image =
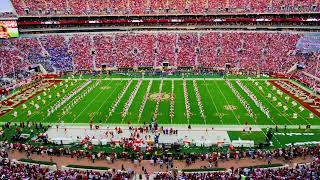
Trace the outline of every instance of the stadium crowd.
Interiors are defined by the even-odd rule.
[[[162,66],[162,62],[168,62],[170,66],[187,67],[185,66],[216,67],[225,67],[228,62],[232,68],[236,67],[251,70],[259,70],[278,72],[285,72],[296,62],[304,63],[310,72],[315,72],[315,65],[318,59],[297,54],[296,45],[303,34],[264,32],[207,32],[205,31],[196,33],[182,33],[174,32],[166,33],[162,32],[154,33],[115,33],[84,35],[85,34],[63,35],[50,35],[4,40],[0,40],[3,45],[0,49],[0,54],[6,59],[2,63],[1,74],[7,74],[11,72],[15,69],[22,69],[28,65],[38,63],[42,64],[49,72],[55,69],[59,71],[101,68],[102,64],[108,67],[143,67]]]
[[[154,1],[146,0],[122,0],[102,1],[90,0],[86,1],[76,0],[30,0],[21,2],[20,0],[11,0],[17,12],[21,16],[41,16],[64,15],[136,15],[159,14],[201,14],[205,13],[209,14],[213,13],[217,14],[229,14],[252,13],[285,13],[318,12],[320,7],[317,0],[299,1],[273,1],[263,0],[257,1],[235,0],[228,1],[228,0],[211,1],[205,0],[196,0],[192,1],[184,0],[173,0],[175,1],[161,0]]]
[[[133,171],[128,172],[126,171],[120,171],[113,169],[110,171],[104,173],[96,171],[85,171],[69,169],[70,170],[51,170],[47,167],[43,167],[43,166],[25,163],[22,163],[18,161],[13,161],[7,157],[9,157],[7,152],[11,148],[8,146],[6,146],[6,143],[1,143],[0,156],[0,178],[3,179],[94,179],[111,180],[109,179],[118,180],[131,179],[134,173]]]
[[[21,79],[30,75],[29,68],[36,64],[41,64],[47,72],[62,72],[66,71],[99,69],[103,66],[128,68],[161,66],[167,62],[169,66],[186,67],[191,67],[195,66],[209,68],[215,67],[244,69],[248,71],[263,71],[284,73],[296,63],[303,66],[305,71],[320,78],[319,52],[305,54],[297,50],[297,45],[304,34],[300,33],[276,32],[249,32],[201,31],[199,32],[168,32],[104,33],[48,35],[35,35],[14,39],[0,39],[0,76]],[[21,142],[13,143],[6,141],[0,141],[0,179],[114,179],[119,180],[132,178],[134,172],[117,171],[114,169],[105,173],[100,173],[92,171],[64,170],[51,171],[38,165],[29,165],[10,160],[7,153],[11,151],[25,152],[29,158],[31,154],[46,155],[51,157],[62,156],[80,159],[87,158],[93,161],[98,160],[107,160],[113,163],[120,159],[125,160],[130,160],[134,163],[143,160],[150,160],[150,164],[171,170],[174,166],[174,160],[184,160],[189,165],[198,161],[209,161],[209,167],[201,167],[205,169],[214,166],[218,167],[219,162],[224,161],[245,159],[257,159],[266,160],[269,164],[275,158],[289,163],[293,158],[312,156],[314,161],[309,164],[304,164],[291,168],[270,169],[250,168],[231,168],[227,171],[207,173],[179,173],[178,180],[197,179],[320,179],[320,146],[293,146],[271,149],[246,149],[230,147],[224,147],[225,151],[214,151],[203,154],[175,153],[171,155],[164,153],[160,155],[154,152],[154,148],[165,153],[165,147],[158,145],[156,138],[161,135],[172,135],[177,134],[178,130],[157,128],[158,124],[150,126],[149,130],[159,132],[155,137],[156,146],[146,145],[146,151],[151,154],[147,156],[140,151],[140,146],[145,141],[152,139],[144,134],[149,129],[133,128],[130,138],[121,139],[124,151],[120,153],[87,151],[82,148],[72,149],[60,146],[46,146],[48,141],[44,141],[44,146],[37,146]],[[318,0],[275,1],[219,0],[215,1],[205,0],[159,0],[155,1],[145,0],[111,0],[107,1],[97,0],[11,0],[19,16],[86,15],[138,15],[161,14],[239,14],[262,13],[285,13],[320,12],[320,4]],[[301,71],[294,74],[296,79],[320,91],[320,84]],[[171,173],[156,173],[155,179],[175,179]],[[0,13],[0,17],[7,18],[16,17],[11,13]],[[17,126],[6,123],[3,128],[17,128]],[[41,124],[35,123],[35,128],[43,128]],[[7,83],[0,82],[1,87]],[[146,178],[150,175],[145,171]],[[19,124],[24,127],[24,122]]]
[[[254,179],[290,179],[294,178],[303,179],[317,179],[320,175],[320,147],[291,147],[287,148],[284,148],[273,151],[265,150],[259,150],[260,154],[249,150],[248,152],[239,153],[238,159],[246,158],[239,154],[247,154],[246,157],[254,159],[255,158],[265,158],[261,154],[266,154],[269,158],[271,152],[275,157],[279,157],[283,156],[284,159],[290,160],[290,158],[300,157],[310,155],[314,157],[312,162],[308,164],[297,164],[296,167],[291,168],[287,167],[276,169],[244,168],[236,168],[230,167],[230,169],[226,171],[216,172],[207,172],[181,173],[177,176],[179,180],[196,179],[235,179],[246,178],[246,177]],[[13,149],[11,144],[9,144],[2,142],[0,154],[1,158],[0,163],[0,173],[2,179],[49,179],[120,179],[129,179],[133,176],[134,172],[117,171],[114,169],[108,172],[100,173],[93,171],[67,170],[62,170],[52,171],[39,165],[31,165],[19,163],[8,159],[8,150]],[[171,162],[173,168],[173,161],[169,158],[164,156],[159,158],[153,158],[153,161],[162,168],[165,164],[167,166],[167,170],[172,169],[167,165]],[[156,173],[153,179],[174,179],[173,175],[169,173]],[[210,159],[210,155],[204,154],[199,156],[200,159],[209,161],[210,162],[215,162],[222,156],[215,156]],[[98,159],[105,159],[105,157],[97,155]],[[25,147],[17,150],[22,151],[28,148]],[[149,177],[149,175],[146,171],[144,176]],[[196,162],[192,157],[191,162]],[[269,162],[270,158],[267,159]]]
[[[117,180],[121,180],[130,179],[133,175],[125,172],[109,172],[101,173],[94,171],[67,170],[62,170],[52,171],[47,168],[43,167],[39,165],[32,165],[14,162],[6,158],[1,158],[0,165],[0,178],[3,179],[97,179],[108,180],[112,179]]]
[[[0,74],[3,76],[13,76],[17,77],[17,74],[23,74],[23,71],[35,64],[42,64],[44,68],[49,72],[57,72],[73,70],[79,70],[100,69],[103,65],[107,67],[120,67],[124,68],[161,66],[167,62],[169,66],[186,67],[218,67],[223,68],[227,67],[242,69],[246,71],[261,71],[285,73],[296,63],[301,64],[307,72],[318,77],[320,76],[319,65],[319,52],[307,53],[303,53],[295,46],[300,43],[306,47],[313,46],[316,41],[312,41],[301,43],[299,39],[313,39],[313,36],[300,34],[281,32],[218,32],[202,31],[200,32],[162,32],[152,33],[148,32],[126,33],[112,33],[84,35],[85,34],[63,35],[43,35],[24,38],[1,40],[0,53],[2,58],[1,63]],[[300,79],[310,84],[311,79],[299,74]],[[315,86],[319,88],[319,83]]]
[[[296,167],[289,168],[287,167],[274,170],[272,169],[250,168],[239,168],[235,169],[231,168],[231,170],[226,172],[198,173],[183,173],[177,178],[180,180],[197,179],[195,180],[206,179],[262,179],[273,179],[277,180],[288,179],[318,179],[320,175],[320,163],[319,158],[315,158],[315,161],[309,164],[297,164]],[[171,179],[170,177],[163,179]]]
[[[272,158],[288,161],[298,157],[314,156],[316,157],[320,155],[320,146],[289,146],[285,148],[277,148],[270,150],[257,148],[244,150],[230,146],[224,151],[202,154],[186,154],[182,153],[176,154],[175,158],[183,160],[186,160],[186,163],[191,163],[196,161],[194,160],[201,160],[226,161],[236,159],[250,158],[253,159],[268,159],[268,157],[272,156]],[[137,151],[132,153],[133,147],[129,142],[129,138],[124,138],[125,142],[129,143],[123,145],[124,151],[125,152],[113,153],[85,151],[81,149],[79,150],[72,150],[68,148],[64,148],[59,146],[34,146],[29,144],[19,143],[10,143],[7,141],[0,141],[0,147],[13,150],[17,150],[21,152],[25,152],[30,155],[33,154],[55,156],[69,156],[79,158],[92,158],[93,153],[96,159],[108,159],[112,160],[121,159],[128,159],[141,158],[141,152]],[[173,135],[178,134],[178,130],[159,127],[156,122],[155,122],[145,126],[145,128],[136,128],[130,127],[132,133],[130,138],[136,140],[141,139],[146,132],[154,132],[156,136]],[[17,124],[6,123],[1,127],[4,129],[19,129],[24,127],[40,129],[46,128],[40,123],[23,123]],[[169,158],[168,157],[154,154],[151,158],[155,163],[159,163],[159,159]],[[162,146],[155,140],[156,147],[163,150],[160,151],[165,152]],[[119,128],[116,133],[120,133],[123,131]]]
[[[0,12],[0,18],[6,18],[10,19],[13,18],[17,18],[17,15],[12,12]]]
[[[316,91],[316,92],[320,93],[320,83],[319,79],[318,81],[313,80],[316,78],[313,78],[304,73],[308,73],[308,74],[319,78],[320,76],[320,54],[318,53],[319,54],[312,55],[308,58],[311,59],[305,63],[307,64],[302,64],[305,68],[304,72],[299,71],[292,74],[292,77],[297,80],[310,87]],[[317,62],[319,63],[316,63]]]
[[[320,81],[315,81],[314,78],[312,78],[300,72],[298,73],[296,73],[294,78],[299,81],[311,88],[315,90],[316,92],[320,93]],[[316,76],[319,77],[320,77],[320,76]]]
[[[115,164],[119,160],[127,160],[139,165],[142,160],[150,160],[150,164],[154,166],[158,166],[162,169],[168,171],[175,167],[175,160],[185,161],[187,166],[198,161],[208,161],[208,166],[199,167],[202,169],[213,168],[213,166],[218,167],[219,162],[232,161],[238,161],[242,159],[263,160],[271,164],[274,159],[280,160],[286,163],[290,163],[296,158],[304,158],[311,157],[313,161],[311,164],[302,165],[298,165],[294,168],[282,168],[277,170],[253,168],[240,168],[236,169],[232,167],[228,170],[223,172],[207,173],[182,173],[177,177],[182,180],[187,179],[214,179],[219,178],[230,179],[239,178],[243,176],[255,179],[279,179],[297,177],[301,179],[316,179],[320,174],[320,146],[291,146],[271,149],[255,148],[246,149],[230,147],[225,147],[225,150],[213,150],[210,152],[202,154],[196,153],[176,153],[172,154],[166,153],[158,154],[151,151],[144,155],[144,152],[132,152],[133,145],[128,144],[124,147],[124,151],[116,153],[112,152],[104,152],[86,151],[82,148],[78,149],[71,149],[61,146],[48,146],[44,144],[40,146],[36,146],[20,142],[10,142],[5,140],[0,142],[0,173],[2,179],[15,179],[19,177],[27,179],[30,178],[64,179],[67,177],[73,179],[82,178],[95,179],[93,178],[106,179],[130,179],[134,173],[132,169],[127,171],[123,168],[119,171],[114,169],[105,173],[99,173],[92,171],[85,172],[73,170],[65,170],[51,171],[36,165],[28,165],[19,163],[8,159],[8,152],[12,152],[17,151],[21,153],[26,153],[28,158],[33,154],[52,157],[67,157],[80,159],[85,158],[91,159],[93,163],[97,160],[105,160]],[[22,122],[19,124],[6,123],[1,127],[5,130],[10,129],[28,128],[43,129],[47,128],[40,123],[26,123]],[[144,131],[156,131],[159,126],[150,124],[148,129],[130,127],[133,134],[131,138],[142,136]],[[154,179],[172,179],[171,173],[157,173]],[[173,135],[179,132],[175,130],[162,128],[161,135]],[[166,152],[163,146],[158,145],[158,152]],[[150,175],[145,171],[146,176]],[[121,133],[121,128],[118,132]]]

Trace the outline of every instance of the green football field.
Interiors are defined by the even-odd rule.
[[[158,78],[131,79],[127,78],[109,79],[110,78],[95,79],[74,95],[48,116],[48,109],[51,109],[58,101],[71,94],[76,89],[87,83],[88,79],[84,78],[82,79],[62,79],[61,83],[44,91],[25,102],[25,109],[22,104],[0,118],[2,122],[11,122],[30,121],[48,123],[54,123],[63,122],[72,124],[93,122],[94,123],[126,124],[129,122],[133,124],[139,124],[148,123],[155,117],[159,124],[188,124],[209,125],[213,124],[220,125],[242,125],[246,123],[253,125],[304,125],[308,124],[315,125],[320,125],[320,118],[315,115],[314,118],[309,118],[311,112],[306,107],[301,113],[299,109],[301,105],[291,106],[291,102],[295,100],[290,97],[288,104],[286,98],[286,94],[281,97],[276,91],[272,89],[273,85],[267,85],[267,79],[258,79],[253,82],[245,78],[239,78],[240,83],[245,87],[260,101],[263,106],[269,110],[270,118],[263,112],[240,86],[235,78],[231,78],[228,80],[241,97],[252,109],[253,115],[249,116],[248,112],[239,99],[227,84],[226,80],[218,78],[205,79],[201,78],[188,78],[184,80],[181,78],[168,78],[164,79]],[[283,106],[287,104],[288,110],[284,111],[282,107],[276,107],[280,101]],[[272,97],[276,97],[278,101],[274,102],[265,94],[272,94]],[[294,113],[298,114],[298,118],[293,118]],[[38,104],[39,107],[37,111],[34,104]],[[258,89],[258,85],[262,87],[262,91]],[[29,110],[32,113],[27,116]],[[15,111],[16,117],[12,116]],[[55,96],[59,92],[59,97]],[[198,97],[196,90],[198,88]],[[185,106],[189,103],[189,107]]]
[[[273,130],[272,128],[273,135],[272,142],[274,147],[283,147],[293,145],[302,145],[315,144],[319,144],[320,140],[320,130],[318,129],[289,129],[283,130],[285,129],[279,129],[277,133],[274,128]],[[239,140],[237,139],[246,140],[250,140],[254,141],[254,144],[257,145],[260,143],[265,143],[266,141],[266,137],[267,129],[262,129],[262,131],[249,132],[229,131],[228,130],[228,134],[231,140]]]

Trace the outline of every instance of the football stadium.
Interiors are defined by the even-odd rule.
[[[167,180],[216,179],[319,179],[320,173],[320,0],[262,0],[258,1],[240,0],[156,0],[4,0],[0,6],[0,179],[163,179]]]

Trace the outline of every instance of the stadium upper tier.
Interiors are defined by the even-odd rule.
[[[101,68],[103,64],[107,67],[153,67],[162,66],[164,62],[175,67],[225,67],[227,63],[232,68],[241,68],[251,71],[261,71],[286,72],[293,64],[298,62],[305,65],[308,72],[319,77],[320,71],[316,71],[316,64],[319,59],[313,52],[319,52],[319,42],[320,38],[317,34],[309,33],[259,32],[229,32],[225,31],[173,32],[145,32],[141,31],[132,33],[124,32],[79,34],[47,35],[35,35],[13,39],[4,39],[0,40],[0,49],[1,63],[0,74],[11,74],[18,69],[23,69],[29,65],[41,63],[50,73],[55,69],[59,71],[90,69]],[[301,54],[302,51],[308,54]]]
[[[11,0],[17,12],[21,16],[44,16],[67,15],[138,15],[171,14],[183,15],[186,14],[237,14],[260,13],[290,13],[313,12],[319,12],[320,4],[318,0],[257,0],[255,1],[247,0],[171,0],[95,0]]]

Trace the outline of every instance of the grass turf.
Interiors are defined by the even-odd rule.
[[[303,125],[307,124],[320,125],[319,117],[315,116],[315,119],[308,119],[310,111],[306,109],[302,112],[297,108],[300,106],[293,107],[288,104],[288,111],[284,113],[280,107],[276,107],[276,103],[265,97],[269,93],[278,98],[278,102],[286,104],[285,96],[281,97],[274,91],[272,91],[272,85],[267,86],[264,79],[258,80],[259,84],[263,88],[263,92],[259,91],[253,82],[241,78],[240,81],[269,109],[272,118],[268,119],[243,90],[237,84],[233,78],[229,80],[235,88],[251,107],[255,115],[255,118],[250,117],[245,109],[223,79],[197,79],[196,81],[200,94],[206,120],[201,117],[199,108],[192,79],[187,79],[186,82],[191,114],[189,121],[186,116],[186,112],[184,92],[182,79],[175,79],[173,83],[174,85],[174,116],[171,121],[170,115],[170,98],[164,99],[160,101],[157,119],[160,124],[211,124],[234,125],[242,125],[247,122],[252,125]],[[109,117],[109,112],[118,97],[128,82],[128,79],[117,80],[103,79],[101,83],[76,104],[64,115],[61,110],[69,104],[72,100],[70,100],[51,115],[47,117],[47,109],[60,100],[54,95],[58,92],[61,92],[64,86],[55,88],[51,87],[47,94],[52,93],[52,100],[41,94],[42,99],[46,100],[46,105],[39,102],[40,108],[37,112],[34,107],[29,105],[31,101],[37,102],[36,97],[26,101],[27,109],[23,110],[21,106],[6,114],[0,118],[1,122],[16,121],[30,121],[48,123],[56,123],[62,121],[66,123],[89,123],[91,118],[94,123],[111,123],[118,124],[130,122],[136,124],[148,123],[152,118],[154,114],[156,105],[156,99],[148,98],[142,112],[141,120],[138,118],[139,110],[147,90],[149,82],[152,81],[150,95],[158,95],[161,79],[144,79],[137,92],[129,109],[127,116],[122,117],[121,114],[131,94],[138,82],[137,80],[133,80],[129,87],[124,93],[113,113]],[[172,87],[172,79],[164,79],[161,93],[170,95]],[[65,93],[61,93],[60,99],[65,96],[86,81],[83,80],[74,81],[74,85],[65,90]],[[28,119],[26,115],[28,110],[32,110],[32,114]],[[292,118],[293,113],[299,113],[297,120]],[[88,88],[97,80],[93,80],[91,84],[82,90],[78,95]],[[63,80],[63,84],[70,84],[72,80]],[[13,111],[17,111],[18,115],[15,119],[12,115]],[[290,96],[289,102],[294,101]]]
[[[303,142],[320,141],[320,130],[318,129],[289,129],[283,130],[285,129],[279,129],[277,133],[273,128],[272,133],[273,131],[273,136],[272,140],[274,147],[282,147],[290,145],[293,143],[299,142]],[[247,132],[233,131],[228,131],[228,134],[231,140],[239,140],[237,139],[246,140],[253,140],[256,146],[260,143],[265,143],[266,141],[266,137],[267,129],[262,129],[262,131]]]
[[[42,165],[46,165],[51,166],[56,165],[56,163],[45,161],[38,161],[29,159],[25,159],[24,158],[17,160],[19,161],[29,163],[37,164]]]

